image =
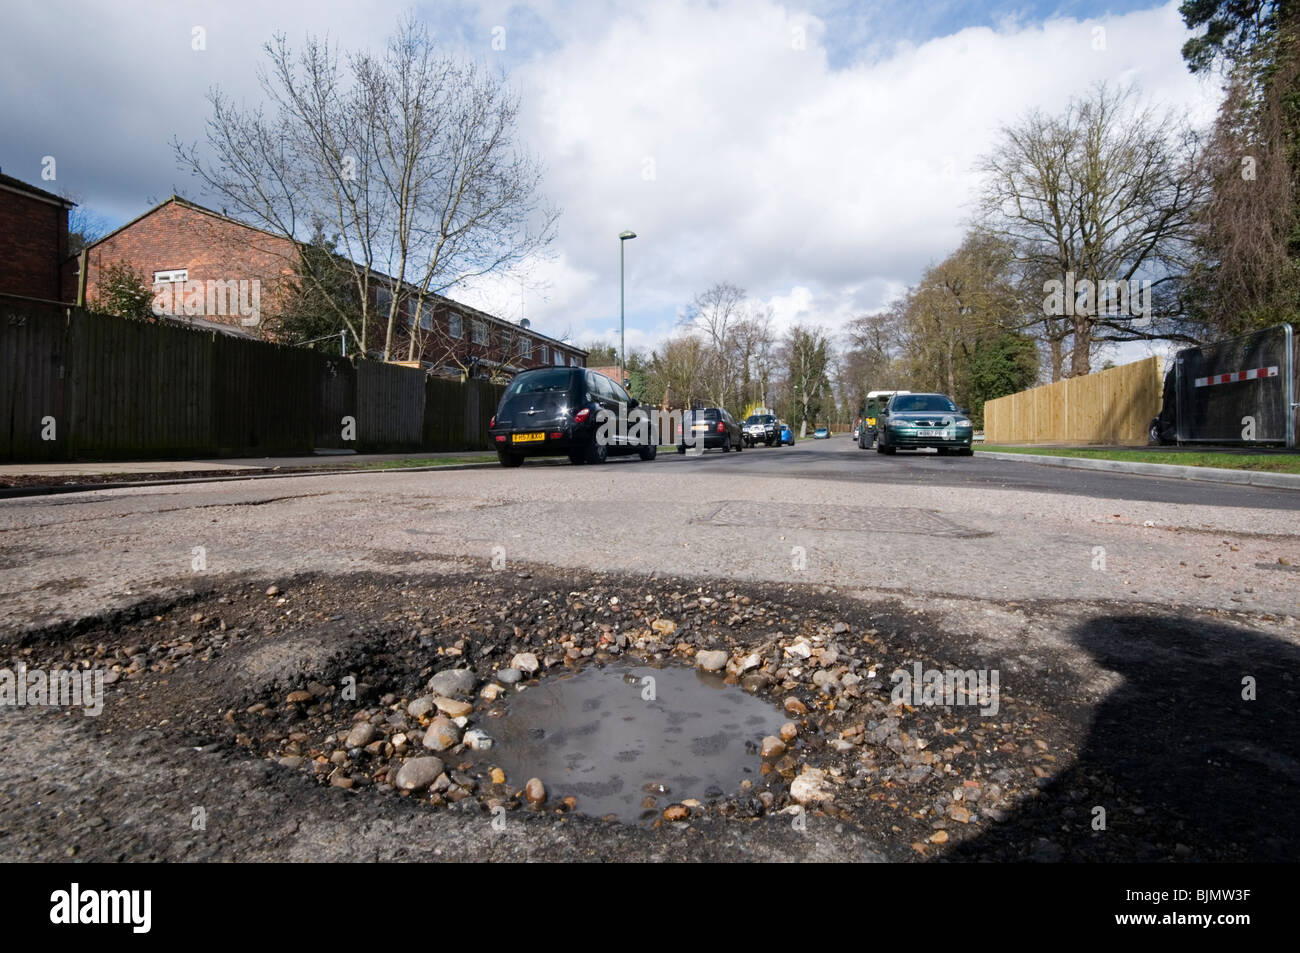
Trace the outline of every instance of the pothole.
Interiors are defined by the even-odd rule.
[[[512,777],[540,777],[555,796],[572,796],[586,813],[631,823],[655,821],[670,804],[683,803],[689,808],[730,795],[744,796],[761,773],[761,739],[776,734],[786,719],[774,705],[697,669],[616,664],[589,667],[577,673],[546,679],[510,700],[507,712],[487,726],[496,744],[482,754]]]

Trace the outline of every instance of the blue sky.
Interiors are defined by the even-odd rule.
[[[606,3],[550,0],[530,4],[452,0],[415,7],[448,47],[501,69],[522,98],[521,137],[547,167],[546,193],[564,212],[552,260],[535,263],[527,283],[511,277],[463,288],[454,295],[508,318],[529,317],[542,331],[584,342],[617,337],[619,232],[630,227],[640,236],[627,247],[628,346],[655,346],[671,333],[690,299],[718,280],[734,282],[771,311],[778,330],[800,321],[836,329],[857,314],[878,310],[959,243],[978,183],[973,166],[1002,126],[1032,109],[1057,110],[1096,82],[1137,83],[1148,102],[1208,122],[1219,95],[1214,83],[1188,76],[1178,51],[1186,37],[1175,1],[1152,3],[873,2],[733,0]],[[68,193],[116,226],[175,191],[209,201],[177,168],[166,143],[201,137],[210,86],[253,101],[260,45],[278,30],[293,40],[325,31],[348,46],[379,46],[407,6],[388,2],[142,0],[128,5],[31,0],[7,6],[8,29],[1,36],[0,166],[9,174]],[[56,183],[39,178],[45,155],[59,162]],[[206,49],[190,48],[195,25],[206,30]]]

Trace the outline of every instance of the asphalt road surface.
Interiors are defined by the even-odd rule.
[[[654,462],[622,457],[599,468],[533,460],[518,470],[356,474],[102,491],[0,502],[1,626],[17,628],[96,613],[156,590],[183,589],[196,575],[252,572],[272,577],[300,571],[347,571],[453,560],[482,567],[533,562],[561,567],[833,585],[928,598],[1114,600],[1295,615],[1300,549],[1300,492],[1057,469],[1031,464],[919,453],[882,456],[842,438],[740,452],[664,453]]]
[[[365,473],[100,491],[0,501],[0,644],[39,651],[86,628],[111,643],[115,609],[163,618],[178,599],[203,598],[228,607],[221,593],[287,587],[308,573],[332,600],[345,604],[351,574],[366,574],[368,591],[408,591],[452,575],[508,591],[512,579],[549,578],[578,590],[598,573],[619,575],[632,587],[719,591],[769,587],[843,617],[880,612],[909,623],[940,657],[985,659],[1027,687],[1016,696],[1036,700],[1021,731],[1054,760],[1034,768],[1063,786],[1048,818],[1029,821],[998,843],[995,830],[963,844],[964,856],[1078,856],[1087,848],[1042,838],[1077,813],[1081,787],[1113,774],[1136,791],[1161,789],[1161,778],[1178,779],[1178,791],[1152,794],[1146,814],[1179,819],[1170,829],[1124,842],[1120,856],[1143,858],[1274,856],[1300,846],[1293,804],[1300,791],[1296,730],[1276,711],[1237,726],[1239,694],[1243,678],[1261,679],[1261,699],[1273,706],[1295,702],[1294,662],[1300,649],[1298,492],[1066,470],[1015,462],[916,454],[881,456],[840,437],[788,447],[617,460],[600,467],[531,462],[518,469]],[[10,711],[0,727],[7,757],[0,771],[0,857],[44,856],[47,826],[76,816],[92,834],[105,819],[87,815],[100,793],[120,788],[138,837],[157,818],[143,809],[179,768],[162,741],[136,759],[66,720]],[[650,835],[566,830],[541,840],[495,841],[495,857],[636,857],[663,849],[667,857],[843,859],[921,855],[860,823],[813,843],[783,834],[755,841],[713,816],[702,821],[709,848],[666,847]],[[255,855],[342,859],[394,855],[369,834],[335,828],[347,821],[326,790],[311,795],[315,839]],[[288,787],[259,808],[260,769],[238,760],[227,766],[229,810],[283,812]],[[438,812],[419,827],[450,856],[481,856],[485,841]],[[174,858],[254,856],[228,831],[220,846],[172,846],[160,826],[149,849]],[[1223,808],[1223,843],[1207,842],[1203,803],[1174,803],[1197,789]],[[165,734],[171,700],[163,674],[161,707],[141,708],[134,723]],[[310,630],[310,612],[289,607],[280,624]],[[224,791],[208,770],[192,765],[194,787]],[[270,815],[237,825],[265,837]],[[63,781],[43,786],[41,765],[55,765]],[[111,840],[112,850],[131,857],[136,842]],[[1230,779],[1250,781],[1249,798]],[[1202,775],[1213,764],[1224,780]]]

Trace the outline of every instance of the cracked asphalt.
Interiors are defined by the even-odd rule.
[[[0,502],[0,643],[32,644],[96,626],[110,634],[119,621],[245,580],[268,586],[307,573],[319,578],[364,573],[404,581],[453,575],[498,580],[515,570],[546,572],[579,586],[592,574],[726,586],[777,584],[845,613],[885,605],[920,617],[947,654],[999,659],[1008,671],[1049,673],[1068,687],[1073,760],[1057,776],[1083,777],[1098,758],[1097,745],[1131,721],[1144,727],[1129,760],[1156,742],[1195,765],[1211,750],[1252,774],[1262,807],[1259,830],[1240,811],[1232,817],[1234,843],[1258,841],[1261,858],[1297,842],[1295,821],[1275,808],[1300,792],[1293,733],[1273,738],[1205,722],[1205,752],[1187,734],[1165,737],[1160,690],[1137,690],[1162,668],[1195,673],[1196,687],[1233,699],[1242,677],[1268,671],[1290,699],[1296,688],[1282,675],[1299,648],[1300,492],[1064,470],[1003,461],[918,455],[879,456],[839,438],[782,448],[614,461],[600,468],[532,462],[517,470],[330,475],[90,492]],[[96,736],[75,718],[8,707],[0,724],[8,757],[0,772],[0,856],[26,857],[52,817],[121,825],[94,804],[108,785],[121,790],[139,831],[185,813],[186,784],[209,791],[260,836],[214,843],[192,836],[161,850],[149,838],[109,840],[108,858],[409,859],[434,850],[460,858],[840,859],[899,858],[899,845],[877,842],[850,826],[811,840],[774,823],[762,835],[712,816],[670,833],[530,819],[546,836],[494,840],[453,814],[426,813],[411,821],[398,805],[376,802],[363,820],[332,789],[266,783],[273,764],[205,753],[178,770],[179,750],[159,724],[115,740]],[[1002,857],[1010,848],[990,832],[946,859]],[[415,839],[393,847],[393,825],[415,824]],[[1033,842],[1039,827],[1029,823],[1016,836]],[[62,780],[42,786],[42,771]]]

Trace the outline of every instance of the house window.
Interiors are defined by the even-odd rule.
[[[565,357],[563,353],[558,350],[554,351],[554,362],[555,366],[563,367],[565,363]]]
[[[526,336],[520,336],[517,341],[517,353],[520,358],[527,359],[531,357],[532,349],[531,341]]]
[[[488,343],[488,334],[486,322],[475,320],[472,326],[472,341],[474,344],[485,345]]]
[[[379,315],[386,315],[389,311],[392,304],[393,297],[391,289],[381,286],[376,289],[376,310]]]
[[[420,329],[424,331],[431,331],[433,327],[433,307],[431,301],[426,301],[418,306],[419,324]],[[415,316],[412,314],[411,325],[415,325]]]
[[[549,364],[549,355],[548,346],[544,344],[540,346],[540,355],[539,359],[542,364]]]
[[[461,315],[457,313],[452,313],[449,317],[448,326],[449,324],[449,336],[460,340],[463,336],[463,319]]]
[[[188,269],[175,269],[171,270],[159,271],[154,272],[153,280],[155,284],[164,284],[188,281]]]
[[[569,359],[569,367],[576,367],[580,366],[578,359],[575,355],[571,355]]]

